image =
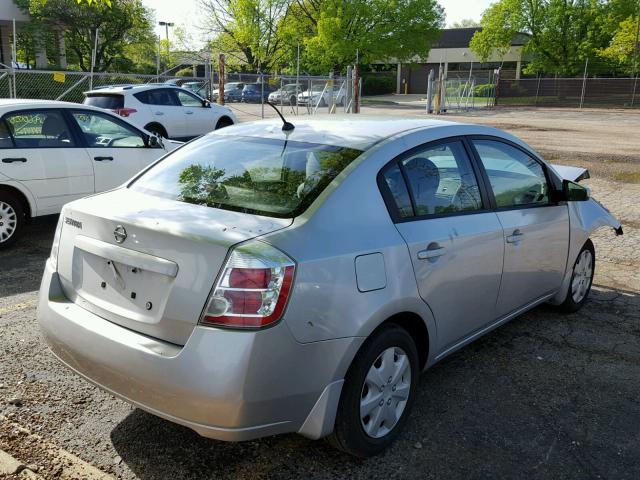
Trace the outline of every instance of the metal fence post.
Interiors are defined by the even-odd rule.
[[[588,57],[585,62],[585,66],[583,78],[582,88],[580,102],[580,107],[578,108],[582,109],[584,101],[586,85],[587,73],[588,61]]]
[[[432,106],[433,96],[434,69],[431,69],[428,74],[427,87],[427,96],[426,109],[426,113],[429,114],[433,112]]]
[[[360,89],[359,68],[357,64],[354,67],[354,76],[353,80],[354,84],[354,99],[352,112],[358,114],[356,113],[360,113]]]

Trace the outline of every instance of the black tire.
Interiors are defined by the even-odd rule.
[[[168,138],[168,135],[166,131],[162,125],[156,124],[150,124],[145,127],[146,130],[159,136],[163,138]]]
[[[391,444],[404,428],[414,402],[419,373],[419,359],[416,345],[409,333],[404,329],[396,324],[390,323],[378,329],[366,340],[354,360],[347,373],[338,407],[334,430],[327,440],[332,446],[352,455],[363,458],[369,457],[379,454]],[[367,416],[361,421],[360,404],[366,389],[365,380],[370,370],[378,360],[383,351],[393,347],[401,349],[406,354],[410,368],[410,381],[408,398],[399,418],[389,431],[378,439],[367,434],[363,425]],[[382,405],[387,395],[391,398],[391,391],[392,385],[388,383],[380,388]],[[379,395],[377,391],[372,393]]]
[[[577,257],[574,264],[568,291],[564,301],[559,306],[560,310],[565,313],[572,313],[578,311],[584,304],[588,298],[592,284],[595,271],[595,249],[591,240],[587,240]],[[579,265],[581,261],[585,261],[583,254],[587,256],[590,254],[590,267],[591,271],[587,278],[583,278],[582,287],[584,289],[582,295],[578,295],[573,286],[577,275],[580,275],[580,269]],[[580,283],[579,280],[575,283]]]
[[[0,249],[10,248],[22,235],[24,225],[26,220],[25,216],[24,207],[20,199],[13,193],[5,191],[0,191]]]
[[[289,105],[294,106],[297,104],[297,97],[294,95],[292,95],[289,99]]]
[[[215,128],[216,130],[222,128],[223,128],[234,125],[233,121],[230,118],[226,117],[221,117],[216,124]]]

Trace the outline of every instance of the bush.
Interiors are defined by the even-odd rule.
[[[193,75],[193,68],[191,67],[185,67],[175,72],[175,76],[180,77],[192,77]]]
[[[381,76],[363,76],[363,82],[362,91],[363,95],[375,95],[393,93],[396,87],[394,78],[390,76]]]
[[[482,84],[475,86],[475,90],[474,92],[476,97],[489,97],[493,96],[493,93],[495,88],[495,84]]]

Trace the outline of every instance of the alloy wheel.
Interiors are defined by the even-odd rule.
[[[0,201],[0,243],[3,243],[7,241],[12,237],[16,230],[18,220],[16,212],[14,208],[8,203]]]
[[[580,303],[585,297],[591,285],[593,270],[593,256],[591,251],[585,248],[581,253],[575,265],[571,288],[572,299],[576,303]]]
[[[411,386],[411,367],[409,359],[405,351],[398,347],[389,347],[378,356],[369,369],[362,388],[360,406],[360,414],[361,424],[366,434],[371,437],[378,438],[384,437],[393,429],[402,416],[409,398]]]

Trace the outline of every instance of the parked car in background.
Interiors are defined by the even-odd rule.
[[[38,216],[58,213],[65,203],[98,192],[116,187],[181,143],[167,140],[163,142],[116,115],[98,108],[63,102],[12,99],[0,101],[0,248],[8,247],[20,238],[26,220]]]
[[[298,94],[303,91],[302,87],[298,84],[293,83],[284,85],[279,89],[270,93],[268,99],[272,103],[277,104],[281,104],[296,105],[297,99]]]
[[[298,95],[297,100],[298,104],[303,105],[309,105],[313,107],[317,106],[320,107],[325,107],[334,101],[336,105],[342,105],[344,101],[345,95],[344,89],[341,90],[340,87],[336,86],[331,87],[324,84],[316,84],[312,86],[311,90],[308,89]]]
[[[255,83],[245,84],[243,89],[241,97],[241,101],[245,103],[261,103],[264,101],[268,100],[269,95],[274,89],[267,84]]]
[[[186,82],[181,85],[181,87],[186,89],[204,98],[206,95],[206,82]]]
[[[498,129],[431,120],[348,117],[329,119],[297,117],[294,130],[283,131],[280,121],[253,122],[213,132],[175,151],[120,188],[68,204],[63,210],[39,293],[38,320],[51,350],[64,364],[102,388],[143,409],[215,439],[238,441],[294,431],[312,439],[330,436],[332,445],[362,458],[380,453],[398,436],[408,420],[421,372],[479,337],[541,303],[549,302],[571,312],[584,306],[594,274],[595,250],[590,238],[595,230],[606,225],[622,233],[620,223],[573,180],[586,177],[586,169],[551,166],[519,139]]]
[[[231,82],[225,84],[225,102],[239,102],[241,99],[242,91],[246,83],[240,82]],[[212,101],[217,102],[219,95],[219,89],[217,89],[212,92]]]
[[[185,140],[234,124],[236,120],[235,116],[229,108],[211,103],[188,90],[173,86],[152,84],[128,85],[99,88],[84,93],[85,97],[84,104],[104,108],[116,113],[142,128],[166,138]]]

